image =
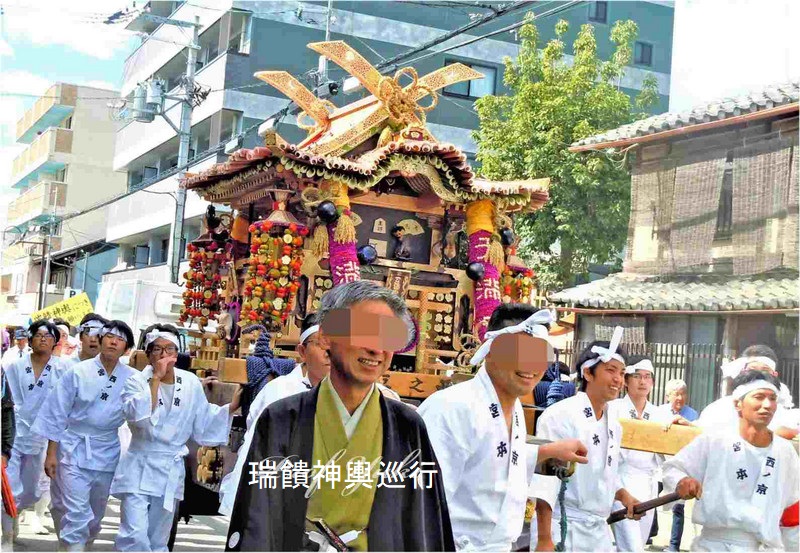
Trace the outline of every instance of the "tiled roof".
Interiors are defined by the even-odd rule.
[[[684,112],[670,112],[650,117],[583,139],[572,144],[572,148],[641,137],[674,129],[687,127],[769,109],[796,102],[800,99],[800,83],[792,82],[768,87],[762,90],[735,97],[729,97],[701,105]]]
[[[606,278],[560,291],[549,296],[553,302],[574,307],[639,311],[707,311],[711,312],[739,310],[786,309],[799,308],[798,289],[800,282],[796,273],[765,277],[678,277],[667,279],[663,277],[635,275],[624,273],[617,273]]]

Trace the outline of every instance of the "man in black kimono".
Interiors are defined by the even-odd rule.
[[[423,421],[412,409],[398,401],[389,401],[375,391],[378,379],[389,367],[393,354],[408,342],[410,316],[404,301],[391,291],[369,281],[358,281],[336,286],[322,299],[320,340],[331,358],[331,374],[313,389],[273,403],[260,416],[239,487],[228,534],[227,551],[315,551],[341,539],[351,551],[455,551],[441,474]],[[367,477],[353,486],[354,466],[367,461]],[[300,469],[324,466],[330,470],[310,470],[300,484]],[[295,470],[288,482],[283,472],[288,470],[287,457]],[[325,540],[321,524],[333,531]]]

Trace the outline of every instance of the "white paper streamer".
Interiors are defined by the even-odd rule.
[[[599,355],[599,357],[587,360],[581,365],[580,370],[582,374],[585,369],[588,369],[602,362],[607,363],[614,359],[618,360],[625,365],[626,363],[625,359],[616,352],[623,336],[624,330],[622,326],[617,326],[614,331],[608,348],[597,346],[591,347],[591,352]]]

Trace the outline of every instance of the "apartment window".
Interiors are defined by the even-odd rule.
[[[60,169],[55,172],[55,181],[58,182],[66,182],[67,174],[67,167],[63,167],[65,168]]]
[[[733,203],[732,199],[733,165],[733,152],[728,150],[719,201],[716,226],[715,239],[728,239],[731,237],[732,225],[732,211]]]
[[[61,126],[61,128],[67,129],[71,129],[72,127],[72,116],[68,116],[64,121]]]
[[[228,51],[236,52],[242,54],[250,54],[250,44],[252,29],[252,16],[248,13],[234,11],[232,14],[231,27],[231,36],[228,42]]]
[[[607,23],[607,1],[595,1],[590,4],[589,9],[589,20],[594,22],[601,23]]]
[[[651,44],[636,41],[635,46],[635,58],[634,60],[635,64],[639,65],[652,66],[652,52],[653,48]]]
[[[161,242],[161,247],[160,254],[161,252],[160,262],[162,263],[166,263],[168,254],[169,239],[163,239]]]
[[[134,252],[134,267],[139,268],[145,267],[149,265],[149,247],[146,245],[136,245]]]
[[[155,178],[158,174],[158,167],[145,166],[143,172],[143,181],[147,181],[150,179]]]
[[[476,99],[487,95],[491,95],[495,93],[497,69],[495,67],[469,63],[464,64],[483,74],[484,78],[455,84],[445,88],[443,92],[447,95],[465,98]],[[455,60],[446,60],[445,65],[458,62]]]

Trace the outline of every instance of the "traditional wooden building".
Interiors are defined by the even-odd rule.
[[[623,272],[550,295],[558,305],[573,307],[578,314],[576,340],[607,339],[615,324],[626,326],[625,343],[650,345],[651,350],[678,352],[668,361],[662,360],[669,373],[689,380],[695,406],[702,406],[716,394],[720,359],[733,357],[749,344],[762,343],[774,347],[782,359],[782,377],[798,395],[798,82],[767,88],[760,92],[708,103],[685,113],[664,113],[574,143],[571,152],[627,151],[631,175],[631,211]],[[670,347],[653,348],[654,343]]]

